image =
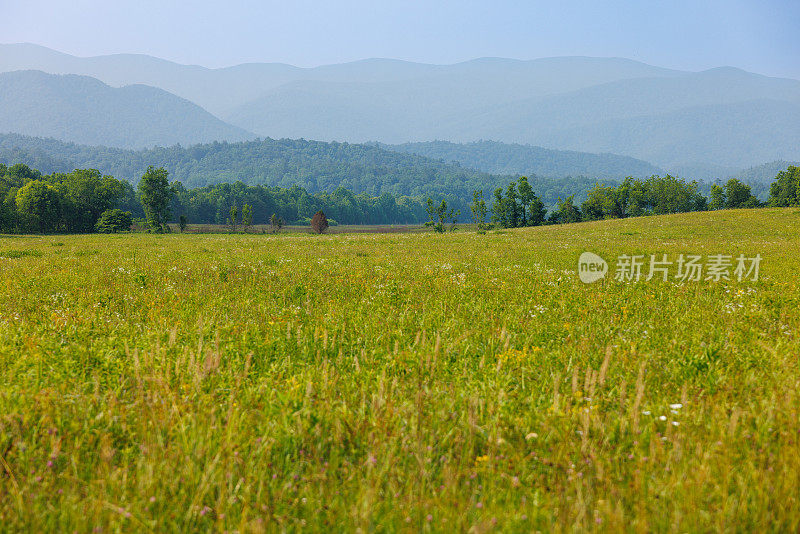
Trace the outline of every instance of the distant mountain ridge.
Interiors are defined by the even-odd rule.
[[[142,85],[131,85],[120,88],[113,88],[93,78],[75,75],[53,75],[38,71],[16,71],[0,74],[0,132],[12,132],[26,135],[52,137],[85,144],[137,148],[212,141],[217,139],[240,140],[256,137],[245,130],[225,123],[195,104],[160,89]]]
[[[602,154],[554,150],[535,146],[484,141],[460,144],[443,141],[412,143],[397,145],[382,145],[391,150],[415,154],[448,162],[457,162],[461,165],[494,174],[510,174],[533,175],[557,178],[584,176],[600,179],[613,180],[623,179],[628,176],[643,177],[663,173],[663,170],[647,162],[633,158],[606,153]]]
[[[150,84],[199,105],[240,130],[216,130],[217,140],[241,140],[247,131],[269,138],[299,138],[358,143],[375,141],[395,145],[440,139],[461,144],[489,140],[567,151],[614,154],[644,160],[661,169],[678,169],[697,178],[710,179],[769,161],[800,159],[800,81],[767,77],[728,67],[689,72],[661,68],[622,58],[561,57],[526,61],[497,58],[483,58],[452,65],[430,65],[393,60],[375,59],[305,69],[277,63],[247,64],[218,69],[179,64],[143,55],[123,54],[82,59],[34,45],[0,45],[0,72],[31,67],[49,72],[86,74],[111,85]],[[90,139],[66,135],[61,129],[53,132],[29,129],[24,132],[92,143],[108,134]],[[186,144],[206,140],[188,137],[186,130],[172,140]],[[93,125],[81,125],[87,137]],[[65,98],[63,106],[73,105]]]
[[[57,74],[78,74],[96,78],[112,86],[143,84],[158,87],[194,102],[220,117],[226,118],[239,106],[268,95],[271,90],[292,82],[358,83],[374,84],[399,83],[422,86],[427,90],[437,87],[451,98],[467,86],[473,98],[482,94],[482,105],[504,102],[528,96],[554,94],[616,80],[650,76],[673,76],[681,72],[620,58],[596,58],[580,57],[546,58],[525,61],[500,58],[481,58],[452,65],[436,65],[377,58],[311,68],[302,68],[280,63],[249,63],[214,69],[193,65],[184,65],[142,54],[118,54],[90,57],[77,57],[30,43],[0,44],[0,72],[32,69]]]

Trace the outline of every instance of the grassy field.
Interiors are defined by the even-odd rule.
[[[545,227],[480,235],[471,232],[339,235],[112,235],[0,238],[0,530],[78,532],[159,531],[586,531],[799,531],[800,520],[800,211],[793,209],[701,213]],[[578,255],[588,249],[612,261],[620,254],[761,254],[759,282],[579,282],[576,272]]]

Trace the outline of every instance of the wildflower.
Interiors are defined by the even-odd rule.
[[[426,516],[426,520],[429,522],[432,521],[433,518],[431,514],[429,514]]]
[[[538,438],[538,434],[534,432],[528,433],[525,437],[526,440],[529,440]]]
[[[644,415],[651,415],[651,411],[647,410],[646,410],[641,413]]]
[[[664,415],[660,415],[662,416],[659,416],[659,420],[662,421],[666,421],[667,419],[668,418]]]
[[[672,421],[671,423],[672,425],[677,427],[678,425],[679,427],[679,422],[675,421]]]
[[[482,502],[477,502],[476,504],[476,508],[481,509],[483,508],[483,506]]]
[[[670,408],[673,410],[677,410],[683,407],[683,404],[679,403],[673,403],[675,404],[670,404]]]

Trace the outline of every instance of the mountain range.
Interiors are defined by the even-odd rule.
[[[129,85],[119,88],[113,88],[98,80],[87,76],[46,74],[40,71],[15,71],[0,74],[0,132],[12,132],[26,135],[52,137],[86,144],[133,148],[170,145],[178,143],[198,143],[222,139],[241,140],[256,137],[242,129],[225,123],[197,105],[161,89],[143,85]]]
[[[277,63],[247,64],[217,69],[178,64],[149,56],[128,54],[81,58],[29,44],[0,45],[0,124],[0,131],[53,137],[74,142],[136,148],[177,143],[187,144],[217,140],[239,141],[258,136],[402,145],[401,151],[435,139],[470,144],[486,140],[564,151],[615,154],[632,158],[622,174],[636,174],[649,167],[701,179],[717,178],[774,160],[800,160],[800,81],[763,76],[728,67],[692,72],[661,68],[621,58],[562,57],[523,61],[488,57],[451,65],[434,65],[379,59],[305,69]],[[30,69],[85,77],[44,77],[40,74],[11,72]],[[501,164],[509,149],[499,144],[479,150],[499,149],[493,157]],[[604,168],[588,165],[585,172],[602,176]]]

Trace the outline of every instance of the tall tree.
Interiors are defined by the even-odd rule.
[[[768,202],[770,206],[782,207],[795,206],[800,205],[800,167],[796,166],[790,166],[784,171],[780,171],[777,175],[774,182],[770,186],[770,196]]]
[[[245,232],[247,232],[253,221],[253,216],[252,207],[248,204],[244,204],[242,207],[242,224]]]
[[[518,203],[518,196],[515,182],[510,182],[506,190],[505,207],[504,211],[505,219],[503,222],[503,226],[511,228],[519,227],[520,223],[520,207]]]
[[[726,197],[724,188],[716,183],[711,185],[710,193],[709,210],[717,210],[724,209],[726,205]]]
[[[758,206],[758,201],[751,193],[751,189],[749,185],[744,184],[737,179],[732,178],[724,185],[725,201],[725,207],[730,209],[739,208],[752,208]]]
[[[61,206],[58,192],[54,187],[39,180],[32,180],[17,191],[16,198],[16,206],[26,228],[36,232],[43,233],[56,230],[58,226],[61,214]]]
[[[505,199],[503,197],[503,189],[498,187],[495,190],[493,194],[493,200],[491,210],[492,215],[491,220],[492,224],[500,227],[504,226],[504,222],[507,218],[505,213],[506,207]]]
[[[581,219],[581,214],[579,209],[574,204],[574,194],[562,200],[560,197],[556,209],[551,216],[551,221],[556,224],[561,224],[579,222]]]
[[[485,231],[486,221],[487,210],[486,203],[483,197],[483,190],[475,190],[473,193],[473,201],[470,206],[473,220],[475,223],[479,232]]]
[[[426,210],[430,219],[425,226],[432,226],[435,232],[442,233],[445,231],[445,223],[451,222],[451,231],[455,229],[455,224],[458,218],[458,212],[452,208],[448,209],[447,201],[444,198],[439,204],[435,204],[429,196],[426,203]]]
[[[526,176],[521,176],[518,180],[518,185],[517,189],[520,205],[520,220],[521,226],[529,226],[529,214],[530,204],[533,202],[535,195],[531,186],[530,185]]]
[[[237,222],[238,214],[238,209],[234,204],[230,209],[228,221],[231,231],[234,232],[236,231]]]
[[[168,220],[170,215],[170,203],[173,193],[168,180],[168,171],[162,167],[157,168],[150,165],[142,177],[138,186],[138,193],[148,224],[153,231],[160,232],[164,232],[164,226]]]

